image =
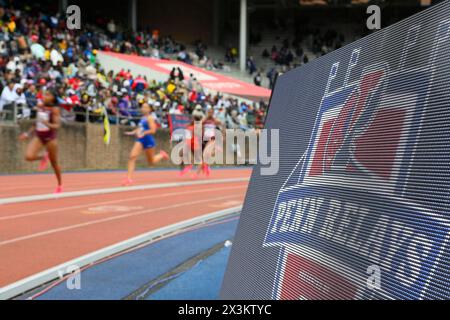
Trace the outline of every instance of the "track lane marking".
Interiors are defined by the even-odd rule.
[[[196,217],[179,222],[150,231],[92,252],[37,273],[7,285],[0,287],[0,300],[8,299],[23,293],[29,290],[37,287],[47,282],[61,277],[61,272],[66,272],[68,266],[78,265],[82,268],[88,265],[94,264],[106,258],[127,250],[131,248],[140,246],[157,238],[163,239],[164,236],[185,228],[191,227],[209,220],[222,217],[226,215],[240,211],[243,208],[240,206],[201,215]]]
[[[17,176],[12,175],[5,179],[0,174],[0,184],[8,184],[9,186],[0,188],[0,194],[5,191],[18,190],[25,190],[34,189],[42,186],[42,180],[37,180],[37,177],[42,177],[50,179],[53,183],[54,178],[54,174],[29,174],[22,178],[13,182],[7,181]],[[88,180],[83,183],[79,182],[80,175],[87,174],[91,175],[105,174],[105,173],[92,172],[88,173],[65,173],[66,181],[70,189],[80,187],[97,186],[100,184],[117,184],[118,179],[123,176],[124,172],[118,172],[120,173],[112,172],[107,172],[102,180],[95,177],[95,182],[90,183]],[[141,171],[137,173],[139,175],[138,180],[145,180],[154,179],[157,180],[146,184],[155,183],[163,183],[163,181],[170,180],[178,181],[181,179],[173,175],[176,170],[163,170],[161,171],[151,172]],[[221,168],[214,172],[220,176],[224,172]],[[208,178],[200,177],[199,181],[207,180]],[[248,173],[242,172],[243,175],[250,175],[250,168]],[[239,169],[235,171],[245,171],[245,169]],[[166,173],[171,175],[166,178]],[[80,189],[70,191],[81,191]],[[33,178],[30,182],[29,178]],[[153,174],[158,173],[157,176]],[[159,173],[163,173],[160,176]],[[115,176],[119,174],[119,177]],[[238,179],[238,176],[234,177]]]
[[[83,208],[98,205],[103,205],[112,204],[130,201],[135,201],[140,200],[157,198],[162,197],[182,195],[202,192],[217,191],[236,189],[246,188],[248,186],[235,186],[233,187],[216,188],[212,189],[211,188],[205,189],[195,190],[179,192],[172,192],[155,195],[136,197],[124,199],[113,200],[97,202],[92,202],[85,204],[81,205],[69,206],[65,206],[57,208],[44,210],[28,212],[29,213],[21,213],[15,214],[8,216],[0,216],[0,221],[6,220],[10,220],[22,218],[49,213],[58,212],[63,210],[67,210]]]
[[[83,191],[76,191],[59,194],[33,195],[29,196],[15,197],[0,199],[0,205],[16,203],[21,203],[33,201],[37,201],[66,198],[86,196],[102,194],[116,193],[123,192],[165,188],[198,185],[228,183],[249,181],[249,178],[230,178],[228,179],[202,180],[198,181],[182,182],[176,182],[155,184],[151,184],[127,187],[119,187],[99,189],[95,189]]]
[[[71,191],[80,191],[83,189],[78,189],[79,187],[85,189],[94,186],[103,185],[101,184],[109,185],[114,184],[118,185],[117,181],[118,176],[113,179],[107,179],[97,180],[94,182],[79,182],[79,179],[67,179],[69,178],[64,179],[65,183],[67,184],[69,188],[77,188]],[[20,190],[30,190],[35,189],[42,186],[42,181],[34,181],[30,182],[26,181],[20,181],[15,185],[7,187],[3,187],[0,189],[0,193],[5,191]],[[169,179],[164,179],[165,177],[155,179],[154,183],[160,183]],[[49,180],[51,180],[53,187],[53,182],[54,178],[52,175]],[[145,178],[139,176],[139,180],[144,180]],[[169,180],[176,180],[174,176]],[[202,180],[207,180],[203,178]],[[24,186],[25,182],[27,184]],[[137,184],[139,185],[143,183]],[[11,184],[11,182],[8,183]]]
[[[143,210],[127,214],[120,215],[91,221],[83,223],[76,224],[64,227],[52,229],[36,233],[3,241],[0,242],[0,247],[3,246],[14,243],[35,238],[44,236],[56,233],[75,229],[93,225],[101,223],[107,222],[139,215],[150,213],[161,210],[176,209],[174,208],[182,207],[188,205],[192,205],[214,201],[233,198],[237,197],[242,195],[230,195],[227,196],[212,198],[205,200],[200,200],[180,203],[178,204]]]

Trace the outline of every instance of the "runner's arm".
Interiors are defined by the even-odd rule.
[[[58,107],[54,107],[53,110],[52,118],[53,122],[51,124],[50,121],[43,121],[44,125],[51,129],[59,129],[61,124],[60,117],[60,110]]]

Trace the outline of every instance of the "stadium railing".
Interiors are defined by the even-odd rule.
[[[16,103],[10,103],[12,104],[7,104],[3,106],[3,108],[0,112],[0,122],[5,122],[16,123],[17,121],[18,112],[17,111],[18,107],[17,107]]]
[[[11,124],[17,124],[21,120],[31,119],[35,118],[36,110],[20,104],[12,103],[10,104],[6,104],[0,112],[0,123]],[[87,108],[84,110],[78,111],[62,109],[61,116],[63,122],[94,123],[102,123],[103,117],[104,116],[103,112],[96,112]],[[125,116],[118,114],[109,113],[108,115],[111,125],[123,125],[128,126],[132,120],[136,120],[140,116]]]

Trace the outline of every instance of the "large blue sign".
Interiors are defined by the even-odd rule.
[[[280,127],[289,121],[284,119],[287,107],[300,120],[297,129],[300,144],[294,147],[296,128],[286,128],[280,150],[291,169],[271,179],[282,180],[280,187],[264,190],[251,184],[246,202],[223,288],[223,298],[324,299],[404,299],[450,298],[449,251],[450,219],[449,207],[450,185],[450,54],[450,19],[442,12],[450,12],[449,1],[320,59],[309,65],[282,76],[299,82],[278,82],[270,109],[268,127]],[[286,99],[292,91],[280,85],[295,87],[306,93],[312,88],[302,88],[302,81],[310,78],[312,73],[316,81],[315,91],[322,90],[321,96],[315,92],[306,97]],[[268,255],[253,268],[239,255],[256,247],[255,239],[261,239],[260,247],[253,257]],[[265,274],[251,280],[241,282],[242,273],[249,269]],[[257,205],[258,197],[272,199],[263,212]],[[308,138],[299,129],[301,125],[310,128]],[[252,180],[268,180],[253,173]],[[250,223],[256,219],[265,223]]]

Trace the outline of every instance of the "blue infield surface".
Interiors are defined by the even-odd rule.
[[[231,248],[224,245],[225,241],[233,239],[238,221],[238,215],[234,215],[199,226],[192,230],[151,243],[134,251],[126,253],[88,268],[81,273],[81,289],[68,289],[66,281],[62,282],[35,299],[45,300],[138,299],[217,299],[229,254]]]
[[[195,266],[179,276],[157,291],[146,298],[148,300],[169,300],[173,299],[182,300],[198,300],[219,299],[219,292],[225,271],[226,265],[231,248],[229,247],[224,247],[219,251],[206,259],[198,262]]]

